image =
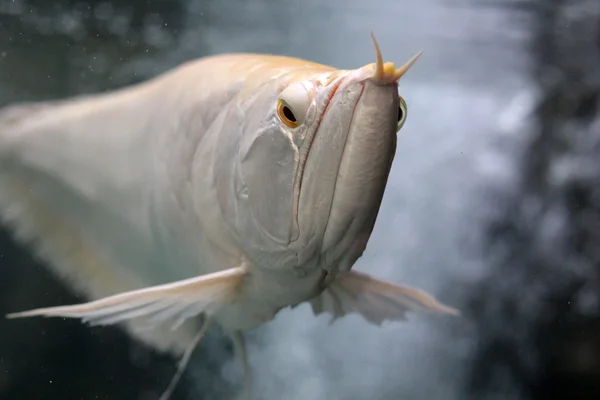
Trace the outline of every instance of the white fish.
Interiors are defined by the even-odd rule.
[[[398,69],[383,60],[374,37],[378,61],[355,70],[341,70],[294,58],[252,54],[234,54],[209,57],[187,63],[149,81],[119,90],[59,101],[17,105],[0,110],[0,215],[21,240],[32,243],[38,255],[60,276],[92,301],[85,304],[44,308],[12,314],[8,317],[53,316],[79,318],[95,325],[124,324],[132,335],[160,350],[189,355],[210,321],[224,327],[244,349],[240,333],[271,320],[280,309],[309,301],[315,314],[330,313],[335,318],[355,312],[376,325],[386,320],[402,320],[407,311],[431,311],[459,314],[418,289],[385,282],[351,269],[364,250],[375,223],[396,148],[396,134],[406,120],[407,106],[397,92],[398,82],[420,54]]]

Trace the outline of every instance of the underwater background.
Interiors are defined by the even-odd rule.
[[[422,288],[463,313],[461,318],[432,315],[410,315],[408,321],[375,327],[354,314],[329,326],[327,317],[315,318],[307,305],[281,312],[275,320],[250,333],[248,342],[256,393],[260,399],[492,400],[507,399],[599,399],[600,387],[600,3],[596,0],[423,0],[411,2],[388,0],[170,0],[0,0],[0,106],[20,101],[41,100],[109,90],[145,80],[192,58],[227,52],[254,52],[290,55],[342,68],[355,68],[376,60],[369,33],[373,29],[386,60],[401,64],[422,48],[426,52],[400,83],[399,91],[408,102],[408,119],[400,134],[396,157],[376,226],[366,251],[354,268],[392,281]],[[158,353],[128,337],[119,327],[90,328],[73,319],[0,320],[0,400],[157,399],[174,374],[178,360]],[[85,301],[66,286],[0,227],[0,313]],[[233,399],[240,393],[242,373],[229,342],[213,330],[194,353],[192,362],[171,399]]]

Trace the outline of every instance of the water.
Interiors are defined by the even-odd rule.
[[[526,17],[513,10],[474,6],[475,2],[432,0],[408,3],[389,0],[279,1],[254,0],[250,2],[189,0],[182,3],[182,16],[174,39],[172,27],[159,22],[143,31],[142,40],[128,47],[113,40],[96,40],[80,33],[82,39],[65,45],[63,36],[44,36],[44,43],[31,39],[30,49],[12,47],[9,40],[3,58],[26,72],[16,78],[9,77],[0,60],[0,103],[36,97],[50,97],[85,91],[96,91],[153,76],[185,60],[209,54],[238,51],[292,55],[343,68],[355,68],[374,61],[374,51],[368,32],[373,29],[386,59],[401,64],[422,48],[425,54],[400,83],[400,92],[408,102],[409,116],[399,139],[397,154],[380,214],[368,247],[356,268],[382,278],[423,288],[447,304],[461,308],[466,298],[463,290],[484,275],[487,263],[480,253],[481,219],[491,208],[483,194],[490,186],[510,187],[516,177],[512,161],[515,153],[501,146],[523,140],[512,135],[523,119],[531,90],[526,75],[529,59],[524,48],[527,38]],[[315,318],[307,306],[281,312],[275,320],[251,334],[249,351],[258,393],[265,399],[465,399],[464,388],[474,341],[472,324],[468,317],[410,316],[410,322],[373,327],[355,315],[329,326],[326,317]],[[222,371],[227,379],[239,378],[238,367],[229,362]],[[190,389],[206,389],[201,376],[190,375]],[[14,337],[14,343],[27,344]]]

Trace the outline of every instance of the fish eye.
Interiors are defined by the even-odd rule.
[[[399,103],[397,121],[397,132],[401,129],[406,119],[407,115],[407,105],[405,101],[402,97],[399,97]]]
[[[286,105],[283,105],[282,112],[285,118],[294,123],[298,122],[297,121],[297,120],[290,108]]]
[[[290,107],[280,99],[278,101],[277,115],[283,124],[291,128],[296,128],[299,124],[297,119]]]
[[[280,94],[277,104],[277,116],[283,124],[290,128],[296,128],[303,123],[311,101],[308,90],[300,83],[295,83],[285,88]]]

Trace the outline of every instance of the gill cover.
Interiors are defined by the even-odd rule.
[[[270,242],[274,242],[283,248],[298,237],[298,230],[294,192],[299,160],[299,149],[302,145],[307,128],[309,109],[314,98],[300,81],[285,86],[280,93],[269,84],[245,111],[240,152],[240,175],[242,179],[243,194],[241,200],[246,203],[244,210],[239,210],[242,224],[247,228],[257,229],[262,237],[260,241],[261,245],[269,246]],[[253,232],[245,228],[245,232]]]

